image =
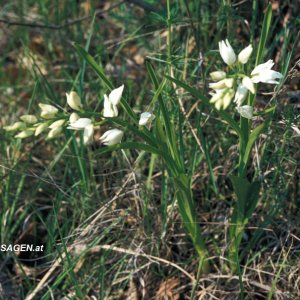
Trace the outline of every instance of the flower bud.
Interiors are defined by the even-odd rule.
[[[211,76],[212,80],[221,80],[225,78],[226,77],[226,73],[223,71],[215,71],[210,73],[210,78]]]
[[[105,145],[113,145],[121,142],[122,138],[124,134],[124,132],[118,129],[112,129],[107,131],[101,136],[100,141]]]
[[[15,138],[19,138],[22,139],[32,136],[34,134],[34,130],[30,129],[26,129],[28,130],[25,130],[21,132],[16,135],[15,134]]]
[[[216,109],[219,110],[222,108],[225,110],[229,105],[234,95],[234,91],[235,90],[226,88],[227,89],[217,90],[215,94],[214,93],[211,99],[210,98],[210,103],[214,103]]]
[[[221,90],[216,90],[216,93],[212,93],[211,96],[212,94],[212,98],[210,99],[210,103],[215,103],[222,98],[225,93],[226,89],[219,89]]]
[[[250,78],[246,76],[246,77],[243,78],[242,82],[243,86],[244,86],[253,94],[255,94],[255,88],[254,84]]]
[[[35,136],[37,136],[43,132],[48,128],[48,123],[46,122],[47,123],[42,123],[37,126],[35,130]]]
[[[245,106],[236,107],[236,109],[241,116],[248,119],[252,119],[253,117],[253,107],[249,105],[243,105]]]
[[[234,96],[234,90],[232,89],[228,89],[228,90],[225,95],[223,99],[223,108],[224,110],[228,107],[231,102],[231,101]]]
[[[72,91],[69,93],[70,94],[66,93],[67,101],[68,105],[73,109],[79,111],[80,111],[82,107],[81,100],[77,93],[73,91]]]
[[[210,83],[209,86],[210,88],[215,89],[222,89],[227,87],[230,88],[232,87],[234,83],[234,79],[232,78],[227,78],[225,79],[224,79],[220,81],[214,83]]]
[[[58,120],[52,123],[49,127],[51,129],[55,129],[53,128],[64,126],[62,125],[66,122],[65,121],[64,119],[60,119],[62,120]]]
[[[236,56],[233,49],[232,48],[228,40],[227,39],[224,41],[219,42],[219,48],[220,54],[223,60],[226,64],[230,66],[230,65],[234,64],[236,60]]]
[[[48,140],[56,137],[62,132],[62,127],[56,127],[52,129],[51,129],[48,134],[47,138]]]
[[[94,128],[93,124],[90,124],[86,126],[84,130],[83,136],[84,144],[86,145],[88,144],[93,140]]]
[[[149,124],[155,119],[155,115],[149,112],[143,112],[140,117],[139,124],[141,126]]]
[[[239,53],[238,57],[238,61],[243,64],[246,64],[248,61],[252,53],[253,49],[252,45],[249,45],[249,46],[245,48]]]
[[[19,122],[15,122],[14,124],[7,126],[2,127],[7,131],[12,131],[21,130],[26,128],[26,123],[18,121]]]
[[[31,124],[33,124],[37,122],[38,121],[36,117],[37,116],[31,115],[24,115],[19,118],[26,123]]]
[[[70,115],[69,120],[69,121],[71,124],[74,123],[80,118],[78,114],[74,112]]]
[[[41,112],[41,117],[45,119],[50,119],[54,117],[55,117],[55,116],[58,111],[59,110],[55,107],[51,105],[47,104],[40,103],[38,104],[42,111]]]

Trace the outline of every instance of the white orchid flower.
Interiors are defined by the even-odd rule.
[[[246,98],[248,93],[248,89],[242,84],[239,84],[236,91],[234,101],[237,105],[239,108]]]
[[[120,143],[124,134],[124,132],[118,129],[112,129],[107,131],[101,136],[100,141],[105,145],[112,145]]]
[[[114,117],[118,116],[118,113],[117,104],[118,106],[121,99],[124,88],[124,85],[121,86],[111,91],[111,92],[108,97],[105,93],[104,98],[104,107],[103,116],[106,117]]]
[[[42,111],[41,112],[41,117],[45,119],[50,119],[54,117],[55,117],[55,116],[58,111],[58,109],[52,105],[40,103],[38,104]]]
[[[68,94],[69,93],[66,93],[67,101],[68,105],[73,109],[77,111],[80,111],[82,109],[82,105],[81,100],[79,96],[76,92],[72,91]]]
[[[216,109],[218,110],[223,109],[225,110],[229,105],[234,95],[234,90],[232,89],[228,89],[228,88],[226,89],[216,90],[216,93],[212,95],[212,98],[210,99],[210,103],[214,103]]]
[[[241,116],[248,119],[252,119],[253,117],[253,107],[249,105],[243,105],[245,106],[240,106],[236,107],[236,109]]]
[[[251,73],[251,76],[259,75],[261,73],[265,71],[267,71],[271,69],[274,65],[273,59],[272,61],[271,59],[267,61],[267,62],[256,66]]]
[[[259,82],[273,84],[277,84],[280,82],[275,79],[282,79],[283,75],[279,72],[270,69],[274,66],[274,64],[273,60],[270,60],[265,63],[259,65],[255,67],[253,71],[251,73],[252,79],[251,77],[252,82],[257,83]]]
[[[80,118],[75,121],[76,122],[70,123],[70,124],[67,128],[67,129],[76,130],[84,130],[83,137],[84,144],[86,145],[90,143],[92,141],[94,133],[94,125],[92,124],[92,120],[88,118]]]
[[[227,39],[224,41],[219,42],[219,48],[220,54],[224,62],[228,65],[233,65],[236,61],[236,57],[235,53],[228,40]]]
[[[76,122],[70,124],[67,128],[68,129],[75,130],[79,130],[86,129],[84,128],[91,124],[92,124],[92,120],[88,118],[79,118],[79,119],[75,121]]]
[[[246,64],[248,61],[253,51],[253,49],[252,45],[249,45],[249,46],[245,48],[239,53],[238,57],[238,61],[243,64]]]
[[[245,76],[242,81],[243,86],[247,88],[252,94],[255,94],[255,87],[252,80],[249,77]]]
[[[155,119],[155,115],[149,112],[143,112],[140,116],[139,125],[142,126],[149,124]]]

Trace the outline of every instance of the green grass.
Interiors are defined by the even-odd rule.
[[[245,2],[193,0],[163,1],[151,0],[119,2],[115,1],[36,1],[27,0],[4,2],[0,12],[1,69],[0,74],[0,126],[0,236],[1,244],[32,243],[46,245],[43,255],[0,252],[0,286],[5,290],[0,299],[27,299],[34,293],[36,299],[130,299],[128,293],[136,290],[137,298],[164,299],[163,284],[172,279],[180,283],[167,291],[184,299],[197,299],[206,292],[205,299],[300,299],[298,276],[299,272],[299,139],[295,127],[299,128],[298,88],[299,68],[290,73],[299,56],[299,12],[296,1],[282,1],[278,9],[274,1],[269,33],[264,45],[259,44],[265,6],[262,1]],[[229,221],[236,200],[229,176],[236,174],[239,154],[237,116],[232,107],[219,115],[208,102],[209,72],[225,67],[218,54],[218,41],[228,37],[236,53],[252,42],[258,54],[251,57],[252,63],[275,58],[275,68],[288,77],[272,96],[274,85],[261,85],[257,93],[256,106],[259,111],[273,107],[268,128],[256,141],[250,156],[247,176],[262,182],[258,205],[248,223],[240,247],[237,274],[231,274],[227,259],[230,246]],[[42,136],[19,141],[1,128],[16,121],[23,114],[39,114],[38,103],[43,102],[67,109],[65,93],[73,89],[82,97],[84,108],[97,118],[103,107],[103,95],[124,82],[125,86],[119,119],[111,120],[97,130],[93,144],[85,147],[79,134],[66,130],[61,137],[48,141]],[[198,257],[180,216],[182,209],[177,190],[191,186],[197,220],[208,254],[210,269],[206,276],[202,273]],[[113,126],[125,128],[123,150],[109,151],[98,142],[100,134]],[[152,108],[157,117],[150,131],[140,131],[136,125],[138,113]],[[182,171],[177,178],[172,175],[177,169]],[[160,157],[160,151],[166,155],[164,161]]]

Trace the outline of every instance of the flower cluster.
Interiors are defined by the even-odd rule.
[[[251,119],[253,115],[253,107],[249,105],[242,106],[249,92],[255,95],[256,89],[255,84],[261,82],[263,83],[278,84],[277,79],[281,79],[284,75],[271,69],[275,63],[271,60],[259,65],[254,68],[250,75],[245,74],[243,65],[247,64],[254,48],[250,45],[242,50],[237,57],[227,38],[225,41],[219,42],[219,48],[220,54],[223,60],[229,67],[232,72],[228,74],[223,71],[217,71],[210,73],[211,79],[216,82],[209,83],[209,87],[214,90],[211,94],[210,102],[214,104],[217,110],[223,109],[225,110],[230,104],[233,98],[236,105],[237,105],[236,109],[243,117]]]
[[[88,114],[83,111],[83,106],[79,96],[76,92],[72,91],[70,93],[66,93],[67,103],[70,108],[74,111],[67,114],[64,112],[60,112],[59,109],[50,104],[38,103],[41,110],[40,116],[38,117],[34,115],[24,115],[20,117],[20,121],[8,126],[5,126],[4,129],[9,132],[18,132],[14,137],[22,139],[32,136],[37,136],[46,131],[48,131],[47,138],[48,140],[56,137],[60,135],[65,127],[70,130],[78,131],[83,130],[83,141],[85,145],[90,143],[93,139],[94,135],[95,123],[92,119],[79,115],[84,115]],[[104,94],[104,102],[103,117],[105,118],[118,117],[118,106],[120,102],[124,88],[124,85],[111,91],[109,95]],[[105,145],[113,145],[121,142],[124,132],[118,129],[110,129],[103,134],[100,138],[100,141]],[[151,123],[151,121],[156,117],[151,113],[145,112],[140,115],[139,126],[144,126]]]

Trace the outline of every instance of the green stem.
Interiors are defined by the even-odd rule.
[[[207,258],[208,256],[204,240],[201,233],[200,227],[197,221],[197,218],[191,191],[184,189],[178,185],[177,186],[178,190],[177,197],[179,209],[184,225],[186,229],[189,234],[200,260],[199,265],[200,263],[200,268],[203,273],[208,273],[210,267]]]
[[[244,156],[246,148],[249,138],[249,120],[245,118],[241,117],[240,119],[240,123],[241,133],[239,144],[240,142],[239,157],[238,173],[240,177],[245,177],[246,170],[247,166],[245,164],[244,160]]]

